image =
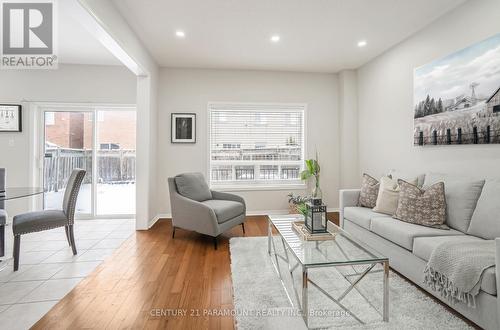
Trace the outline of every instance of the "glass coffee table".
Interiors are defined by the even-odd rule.
[[[389,259],[353,237],[339,227],[333,224],[333,231],[336,235],[333,240],[311,241],[302,240],[299,235],[292,227],[293,222],[303,220],[303,215],[269,215],[268,220],[268,252],[275,269],[279,276],[290,302],[294,305],[285,284],[283,277],[284,273],[279,264],[278,258],[282,259],[288,266],[287,272],[291,277],[294,284],[293,273],[297,268],[301,266],[301,279],[302,287],[299,291],[296,284],[292,285],[301,313],[306,325],[309,326],[308,319],[310,312],[310,307],[308,303],[309,287],[312,286],[356,320],[362,324],[366,323],[359,317],[351,312],[342,301],[352,290],[356,290],[382,317],[383,321],[388,321],[389,317]],[[341,274],[345,278],[347,287],[339,296],[335,297],[324,289],[309,274],[310,269],[330,267]],[[373,305],[364,293],[358,290],[357,286],[367,274],[378,272],[383,274],[383,293],[382,313]],[[339,270],[340,266],[351,266],[352,271],[347,274]],[[280,240],[283,248],[281,255],[276,248]],[[273,236],[273,227],[277,229],[278,237]],[[383,265],[381,270],[373,270],[376,265]]]

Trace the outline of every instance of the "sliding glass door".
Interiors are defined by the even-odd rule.
[[[76,168],[84,168],[87,172],[82,185],[77,202],[76,209],[76,214],[90,216],[92,213],[92,186],[93,178],[92,174],[93,150],[93,112],[89,111],[44,111],[44,188],[45,192],[44,197],[44,205],[45,209],[61,209],[67,182],[72,170]]]
[[[128,216],[135,216],[135,168],[136,146],[136,114],[134,108],[92,107],[68,107],[56,105],[43,107],[42,111],[43,125],[43,180],[45,192],[44,199],[44,209],[61,209],[62,202],[68,178],[74,168],[84,168],[87,172],[78,197],[76,214],[81,218]]]
[[[97,193],[96,197],[97,215],[135,214],[135,178],[136,144],[136,115],[135,111],[105,110],[97,110],[97,117]]]

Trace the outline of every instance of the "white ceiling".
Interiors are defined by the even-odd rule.
[[[58,10],[58,53],[59,63],[76,64],[112,65],[121,65],[121,63],[71,15],[68,7],[68,2],[62,1],[58,1]]]
[[[459,0],[251,0],[113,0],[115,5],[161,66],[181,67],[251,69],[323,72],[333,72],[349,68],[356,68],[398,43],[465,1]],[[178,28],[186,32],[185,40],[176,38],[175,32]],[[269,38],[274,34],[278,34],[282,37],[279,43],[270,43]],[[365,48],[357,48],[357,42],[363,39],[369,43]]]

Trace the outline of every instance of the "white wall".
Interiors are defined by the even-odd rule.
[[[483,0],[481,1],[469,1],[430,25],[426,28],[364,66],[358,70],[359,141],[359,158],[360,170],[379,175],[391,168],[404,169],[412,172],[441,171],[458,174],[490,176],[499,176],[498,170],[500,162],[500,145],[486,145],[413,147],[413,69],[480,41],[500,32],[500,0]]]
[[[58,70],[3,70],[0,74],[0,103],[12,103],[16,104],[23,103],[23,133],[0,133],[0,167],[6,167],[8,186],[29,186],[30,170],[29,164],[33,159],[29,150],[33,123],[30,122],[29,101],[68,102],[134,104],[136,95],[136,77],[124,67],[112,66],[66,65],[60,65]],[[16,213],[26,211],[27,199],[6,202],[7,210],[12,217]]]
[[[338,80],[335,74],[317,74],[253,71],[212,70],[190,69],[169,69],[163,68],[160,74],[159,92],[158,141],[158,207],[161,214],[170,214],[167,178],[183,172],[198,171],[207,174],[208,153],[207,136],[207,105],[210,101],[307,103],[307,150],[310,157],[314,155],[316,146],[319,152],[322,169],[321,184],[325,201],[331,209],[338,206],[339,169],[338,94]],[[197,143],[193,145],[170,144],[170,116],[171,112],[195,112],[197,116]],[[281,191],[257,191],[237,192],[246,199],[250,213],[269,210],[287,210],[286,194],[290,191]]]
[[[358,187],[360,182],[358,158],[358,122],[357,89],[357,76],[355,70],[344,70],[339,73],[339,112],[340,122],[339,126],[340,138],[340,189]]]

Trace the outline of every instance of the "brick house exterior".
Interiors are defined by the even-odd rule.
[[[46,141],[63,148],[84,149],[92,149],[92,113],[88,112],[47,112],[45,122],[45,133]],[[98,113],[97,123],[98,129],[98,141],[97,146],[100,150],[102,145],[105,150],[107,144],[113,144],[119,146],[119,149],[135,150],[136,146],[136,120],[134,111],[102,111]]]

